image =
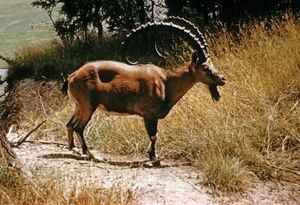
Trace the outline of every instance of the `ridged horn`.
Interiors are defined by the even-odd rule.
[[[188,28],[187,24],[184,26],[179,25],[172,22],[150,22],[140,26],[136,29],[133,29],[131,33],[127,35],[127,37],[123,43],[122,44],[122,56],[123,60],[129,64],[136,64],[139,62],[133,62],[128,59],[127,54],[127,48],[132,40],[137,36],[141,34],[146,33],[150,31],[163,31],[167,30],[174,34],[178,34],[178,36],[182,37],[189,42],[192,47],[193,48],[197,51],[198,55],[203,58],[203,62],[204,61],[208,58],[208,54],[205,49],[206,45],[205,40],[203,36],[198,36],[198,32],[196,35],[192,31],[193,27]]]
[[[191,30],[192,34],[194,34],[195,35],[197,39],[199,39],[201,43],[204,47],[203,53],[204,51],[207,59],[208,57],[209,59],[209,53],[208,44],[207,44],[204,36],[203,33],[202,34],[196,25],[191,22],[181,17],[171,16],[167,18],[162,22],[171,22],[186,28],[190,30]]]

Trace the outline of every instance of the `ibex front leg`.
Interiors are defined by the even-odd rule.
[[[160,164],[160,162],[157,156],[156,157],[155,149],[155,145],[157,137],[156,138],[157,129],[158,119],[152,119],[144,118],[144,121],[147,132],[151,142],[150,146],[148,150],[149,157],[152,162],[154,166],[159,166]]]

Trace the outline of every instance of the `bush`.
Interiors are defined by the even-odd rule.
[[[99,42],[95,37],[89,44],[85,44],[78,42],[63,44],[56,40],[42,44],[24,48],[17,52],[14,62],[9,66],[8,75],[8,82],[11,82],[25,78],[29,78],[40,79],[44,78],[55,79],[60,79],[61,74],[66,75],[77,69],[87,61],[100,60],[114,60],[119,59],[119,50],[122,42],[117,38],[111,38],[113,37],[105,39]]]

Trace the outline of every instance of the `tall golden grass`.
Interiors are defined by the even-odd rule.
[[[122,188],[121,184],[115,183],[109,188],[103,188],[94,186],[84,187],[79,187],[75,186],[68,187],[64,184],[58,183],[57,176],[49,176],[46,178],[37,177],[27,178],[22,172],[15,169],[9,169],[3,170],[2,167],[0,174],[0,205],[21,205],[19,204],[28,205],[39,205],[43,204],[56,205],[66,204],[83,205],[121,205],[136,204],[134,192],[128,188]]]
[[[228,191],[242,191],[250,187],[252,179],[273,180],[290,179],[299,181],[299,175],[295,174],[300,170],[300,31],[300,22],[290,14],[285,14],[282,18],[242,25],[238,35],[232,36],[225,27],[216,34],[207,34],[213,61],[216,67],[226,75],[228,83],[220,89],[222,96],[221,102],[213,103],[205,85],[199,84],[189,91],[165,119],[159,122],[158,143],[158,153],[165,158],[190,161],[196,168],[204,174],[204,184],[215,190]],[[127,154],[146,153],[148,141],[141,119],[137,117],[112,117],[96,112],[85,130],[89,145],[110,153]],[[63,124],[67,122],[72,113],[72,106],[63,106],[58,109],[59,105],[47,106],[47,116],[60,123],[49,122],[45,127],[48,131],[52,129],[54,134],[66,141],[66,132]],[[36,117],[31,117],[24,111],[26,118],[23,122],[34,121]],[[29,112],[30,116],[35,116],[34,112]]]

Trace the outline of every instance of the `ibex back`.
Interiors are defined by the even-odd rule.
[[[143,118],[147,132],[151,142],[148,153],[150,160],[158,166],[159,162],[155,152],[155,146],[158,120],[164,118],[175,104],[185,95],[188,90],[192,88],[195,83],[200,82],[209,85],[210,91],[213,99],[219,100],[220,96],[216,86],[225,85],[225,78],[213,66],[207,53],[204,54],[197,49],[192,56],[191,61],[176,69],[166,69],[150,64],[145,64],[129,65],[124,63],[113,61],[101,61],[89,62],[70,75],[64,85],[63,89],[68,92],[70,98],[75,102],[76,106],[75,112],[67,124],[68,132],[69,150],[75,149],[73,138],[73,132],[76,132],[82,148],[82,154],[86,155],[89,160],[94,158],[88,149],[83,136],[83,132],[92,115],[97,108],[109,114],[126,115],[138,115]],[[160,23],[159,25],[155,24],[147,25],[146,28],[159,28],[162,26],[170,28],[170,23]],[[176,29],[181,30],[182,28],[177,25]],[[171,27],[174,28],[173,23]]]

